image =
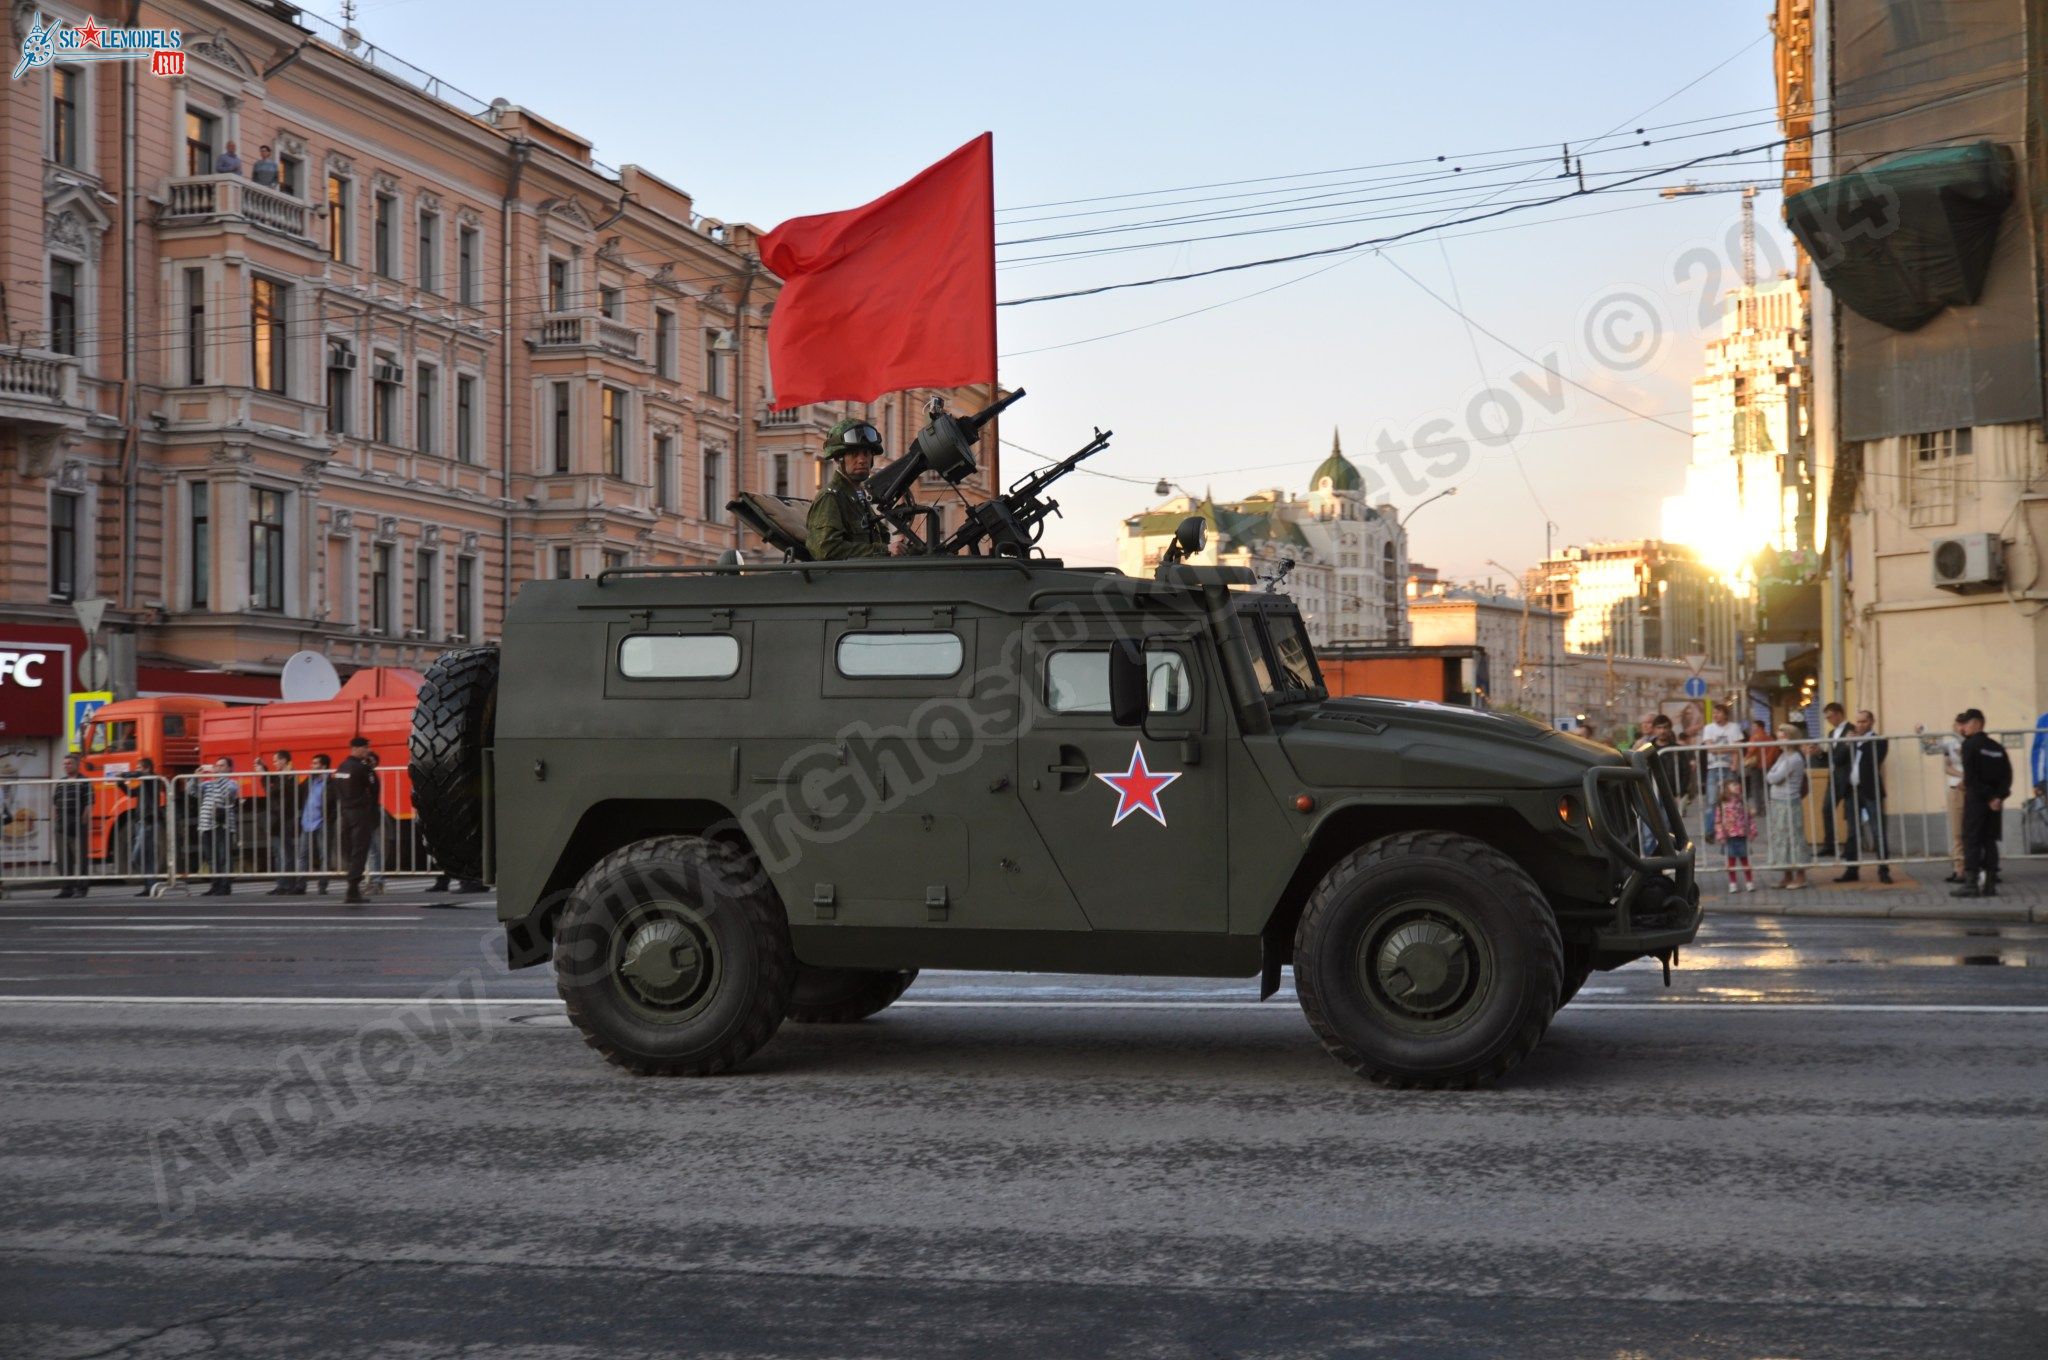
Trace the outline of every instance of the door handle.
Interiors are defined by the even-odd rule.
[[[1047,766],[1048,772],[1062,775],[1085,776],[1092,772],[1087,764],[1074,764],[1058,763]]]

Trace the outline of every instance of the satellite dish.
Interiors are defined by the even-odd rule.
[[[281,693],[284,700],[290,702],[322,701],[334,698],[341,689],[340,676],[325,656],[316,652],[302,650],[291,655],[284,665],[281,676]]]

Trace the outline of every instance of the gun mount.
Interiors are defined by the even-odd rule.
[[[1107,446],[1113,434],[1097,429],[1089,443],[1064,459],[1020,477],[1003,493],[979,504],[960,496],[965,512],[961,525],[949,534],[940,534],[937,507],[916,502],[912,494],[919,478],[930,473],[953,489],[979,470],[973,447],[987,425],[1001,412],[1027,394],[1021,388],[971,416],[953,416],[935,398],[928,422],[906,454],[869,476],[866,489],[876,513],[911,542],[918,555],[1030,556],[1043,534],[1044,520],[1059,514],[1058,502],[1045,495],[1048,487]],[[791,560],[808,560],[803,501],[746,492],[729,503],[728,509]]]

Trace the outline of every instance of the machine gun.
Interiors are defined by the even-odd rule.
[[[870,477],[868,491],[880,514],[915,543],[917,551],[927,555],[1028,556],[1042,536],[1044,520],[1059,513],[1058,503],[1043,494],[1050,485],[1108,446],[1111,434],[1097,429],[1089,442],[1069,457],[1017,479],[1004,494],[978,504],[961,497],[965,512],[962,524],[949,535],[937,536],[937,508],[918,504],[909,496],[917,477],[929,471],[954,487],[978,470],[971,444],[990,419],[1026,394],[1020,389],[973,416],[953,417],[935,400],[929,421],[909,454]]]
[[[979,470],[972,447],[990,421],[1027,393],[1021,388],[973,415],[955,417],[935,398],[930,406],[928,422],[905,455],[870,475],[864,488],[876,514],[909,540],[918,555],[1028,556],[1043,534],[1043,521],[1059,513],[1058,503],[1043,494],[1050,485],[1108,445],[1112,433],[1097,429],[1092,440],[1067,458],[1019,478],[1002,495],[978,504],[959,497],[966,508],[962,524],[949,535],[939,535],[937,507],[918,503],[911,494],[919,477],[930,473],[954,488]],[[746,492],[727,507],[792,560],[807,560],[803,502]]]

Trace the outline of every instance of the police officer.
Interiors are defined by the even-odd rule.
[[[1952,891],[1952,896],[1970,898],[1996,895],[1999,864],[1998,843],[2003,802],[2012,790],[2012,769],[2003,745],[1984,732],[1985,720],[1981,710],[1970,708],[1961,713],[1963,740],[1959,758],[1963,771],[1963,828],[1964,882]]]
[[[339,843],[346,876],[345,906],[363,904],[361,887],[371,843],[379,825],[380,800],[376,764],[367,738],[357,735],[350,742],[349,755],[329,778],[326,791],[327,804],[339,829]]]
[[[821,456],[834,466],[810,507],[807,519],[807,548],[814,560],[829,561],[903,554],[909,547],[904,539],[890,545],[888,528],[875,512],[863,487],[884,447],[879,431],[865,419],[851,417],[840,420],[830,430]]]

